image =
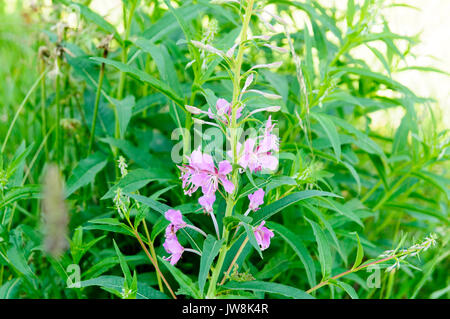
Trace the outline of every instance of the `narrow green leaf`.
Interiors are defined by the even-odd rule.
[[[32,280],[37,278],[35,274],[29,265],[26,258],[22,247],[17,247],[13,244],[8,250],[6,255],[9,261],[10,265],[14,269],[15,269],[26,278],[29,280]]]
[[[348,169],[355,180],[357,184],[357,191],[359,195],[361,191],[361,183],[360,178],[354,166],[349,163],[345,161],[342,161],[342,164]]]
[[[371,46],[367,45],[366,45],[373,53],[378,59],[382,64],[385,69],[389,75],[390,77],[391,75],[390,67],[388,62],[383,55],[379,50]]]
[[[98,62],[113,66],[121,71],[129,74],[141,81],[147,83],[155,89],[159,91],[171,99],[177,104],[184,110],[184,100],[174,91],[165,83],[157,79],[145,72],[133,67],[123,63],[114,60],[97,57],[92,57],[91,59]]]
[[[317,24],[315,19],[310,19],[311,22],[314,34],[315,44],[316,47],[319,55],[319,58],[321,62],[322,63],[326,62],[328,57],[328,51],[326,37],[321,27]]]
[[[308,200],[304,203],[304,207],[313,213],[320,221],[325,227],[328,232],[331,236],[333,240],[339,254],[343,260],[345,264],[346,266],[347,264],[347,256],[346,256],[341,248],[341,246],[336,234],[332,226],[328,220],[327,220],[322,212],[312,204],[312,200]]]
[[[449,76],[450,74],[450,73],[444,71],[433,67],[415,66],[408,66],[410,67],[406,67],[396,70],[396,72],[401,72],[410,70],[414,70],[424,72],[433,72],[443,74]]]
[[[337,286],[341,288],[346,292],[347,292],[349,296],[353,299],[359,299],[359,297],[354,288],[350,285],[341,281],[336,281],[338,282],[333,283]]]
[[[28,186],[14,188],[10,189],[5,195],[0,203],[0,208],[2,208],[21,199],[27,199],[27,200],[35,198],[41,198],[41,186],[39,185],[26,185]]]
[[[340,160],[341,156],[341,144],[338,132],[334,124],[329,118],[325,117],[320,113],[314,112],[310,112],[311,116],[318,121],[324,130],[327,135],[327,136],[331,143],[335,153],[337,159]]]
[[[318,247],[319,259],[321,266],[322,271],[323,279],[329,278],[331,274],[332,264],[332,257],[329,244],[326,237],[323,231],[318,224],[312,221],[305,217],[305,218],[310,224],[313,230],[316,240]]]
[[[117,245],[114,239],[113,238],[113,242],[116,253],[119,259],[119,262],[126,281],[128,283],[128,287],[130,287],[132,283],[132,278],[130,270],[127,264],[125,259]]]
[[[352,268],[353,269],[357,268],[361,263],[364,256],[364,251],[362,246],[360,240],[358,233],[355,232],[355,234],[357,238],[357,244],[358,244],[357,248],[357,252],[354,264]]]
[[[194,298],[199,299],[201,298],[201,294],[199,290],[198,290],[196,286],[190,278],[184,274],[178,269],[165,260],[159,257],[160,261],[164,264],[178,283],[183,292]]]
[[[179,31],[180,28],[173,13],[168,10],[161,19],[154,23],[147,29],[143,32],[143,36],[147,39],[149,39],[154,43],[160,40],[164,37],[175,31]],[[173,10],[179,15],[183,17],[183,18],[186,23],[194,19],[198,16],[205,11],[206,7],[200,4],[194,4],[190,2],[185,3],[187,4]]]
[[[124,282],[125,282],[124,278],[116,276],[102,276],[95,278],[91,279],[80,282],[80,287],[99,286],[104,288],[113,289],[119,292],[121,292],[124,286]],[[168,297],[163,293],[147,285],[142,283],[137,284],[138,289],[137,294],[137,299],[168,299]]]
[[[140,195],[128,193],[126,193],[126,195],[147,206],[162,214],[164,214],[167,210],[171,209],[171,207],[162,203],[156,201],[150,198]]]
[[[377,155],[373,154],[368,154],[370,159],[379,175],[382,181],[385,188],[385,189],[389,189],[390,188],[387,180],[387,177],[385,165],[381,158]]]
[[[247,236],[249,239],[250,244],[254,247],[262,259],[263,259],[263,257],[261,249],[258,243],[257,242],[255,235],[252,228],[253,227],[246,223],[243,223]]]
[[[223,239],[219,241],[212,236],[208,235],[203,244],[202,254],[200,263],[199,276],[199,287],[201,295],[203,295],[205,285],[208,274],[215,257],[216,257],[219,252],[223,242]]]
[[[287,228],[279,224],[272,222],[268,222],[267,225],[268,228],[273,230],[285,240],[291,247],[298,256],[303,264],[305,268],[309,284],[312,287],[316,286],[315,268],[313,260],[310,255],[308,251],[296,234],[295,234]]]
[[[231,281],[224,285],[225,288],[235,290],[249,290],[257,292],[258,291],[277,294],[292,298],[299,299],[315,299],[310,295],[305,292],[305,291],[292,287],[276,283],[270,282],[256,281],[236,282]]]
[[[412,97],[415,97],[415,95],[410,89],[398,82],[390,78],[379,73],[374,72],[368,69],[359,68],[355,67],[338,67],[335,72],[345,72],[355,74],[360,76],[364,78],[371,79],[378,82],[386,85],[390,88],[400,91]]]
[[[19,291],[21,287],[22,279],[20,278],[15,278],[10,280],[3,284],[0,288],[0,299],[14,299],[18,298]]]
[[[110,98],[116,107],[119,123],[120,138],[123,138],[129,123],[132,116],[132,110],[135,104],[135,100],[134,96],[128,96],[124,99],[119,101],[113,98]]]
[[[348,28],[353,26],[353,22],[355,13],[355,5],[354,0],[348,0],[347,3],[347,13],[346,18]]]
[[[338,202],[331,199],[325,198],[320,198],[320,200],[318,203],[320,206],[328,208],[333,210],[344,216],[357,223],[361,226],[364,227],[364,225],[361,220],[352,210],[352,208],[346,205],[343,205]]]
[[[164,182],[168,180],[172,177],[169,172],[160,169],[156,167],[151,167],[148,169],[137,169],[129,171],[127,175],[122,178],[119,182],[109,189],[107,193],[101,198],[103,200],[113,198],[117,189],[119,188],[125,193],[131,193],[137,191],[151,182],[154,181]]]
[[[448,201],[449,199],[450,201],[450,179],[447,178],[443,176],[439,176],[433,173],[427,171],[421,170],[420,171],[414,172],[411,174],[433,185],[440,190],[446,195]]]
[[[436,218],[448,225],[450,224],[450,220],[443,214],[437,210],[425,207],[416,203],[415,204],[411,204],[394,202],[388,202],[384,204],[385,207],[389,207],[397,209],[402,209],[406,211],[411,211],[417,213],[422,214]]]
[[[256,212],[253,216],[253,225],[259,224],[262,220],[266,220],[275,214],[289,206],[302,200],[313,197],[321,197],[326,196],[335,197],[339,197],[341,196],[332,193],[316,190],[307,190],[305,191],[300,191],[286,196],[262,208]]]
[[[98,152],[80,161],[78,165],[74,169],[71,175],[68,180],[65,192],[65,197],[67,198],[77,190],[82,187],[94,181],[97,174],[106,166],[107,162],[105,156]]]

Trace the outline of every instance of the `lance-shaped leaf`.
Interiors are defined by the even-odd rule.
[[[219,252],[223,242],[223,239],[219,241],[212,236],[208,235],[204,242],[200,264],[199,277],[199,288],[202,295],[203,295],[205,285],[208,273],[215,258]]]
[[[315,270],[314,262],[311,256],[306,248],[296,234],[287,228],[279,224],[272,222],[268,222],[267,227],[275,232],[288,243],[300,259],[303,264],[305,268],[306,273],[310,286],[313,287],[316,285]]]
[[[313,197],[321,197],[325,196],[336,197],[341,197],[333,193],[323,191],[315,190],[307,190],[305,191],[300,191],[286,196],[262,208],[256,212],[253,216],[253,225],[259,224],[263,220],[265,220],[287,207],[302,200]]]
[[[178,105],[181,107],[184,105],[184,100],[168,85],[145,72],[140,70],[136,68],[120,62],[114,60],[97,57],[92,57],[91,59],[98,62],[113,66],[119,70],[128,74],[141,81],[149,84],[150,86],[159,91],[174,101]]]
[[[315,299],[310,295],[305,292],[305,291],[292,287],[281,284],[270,282],[257,281],[237,282],[232,281],[223,286],[226,288],[234,290],[245,290],[258,291],[277,294],[292,298],[299,299]]]
[[[182,293],[198,299],[202,297],[201,296],[200,292],[197,288],[193,281],[186,275],[184,274],[178,269],[165,260],[159,257],[160,261],[163,263],[173,276],[180,286]]]
[[[107,289],[112,289],[121,292],[124,286],[125,279],[121,277],[117,276],[102,276],[95,278],[91,279],[80,282],[80,287],[98,286]],[[137,299],[168,299],[167,295],[143,283],[137,283],[137,293],[136,295]]]
[[[319,259],[321,266],[322,271],[323,279],[329,278],[331,274],[332,264],[332,257],[331,253],[330,246],[324,232],[323,231],[318,224],[312,221],[305,217],[305,219],[309,222],[312,227],[316,240],[318,247],[319,255]]]
[[[103,154],[98,152],[80,161],[73,171],[67,183],[65,194],[66,198],[80,188],[90,183],[95,180],[96,175],[106,166],[107,162]]]

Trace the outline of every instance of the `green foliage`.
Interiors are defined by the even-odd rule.
[[[273,3],[274,13],[265,24],[256,14],[249,23],[252,35],[268,34],[267,23],[278,27],[268,43],[283,49],[278,51],[259,45],[258,39],[249,39],[242,66],[242,74],[257,65],[283,61],[281,68],[263,68],[254,76],[254,89],[281,95],[275,98],[251,93],[246,94],[244,107],[253,110],[278,104],[280,111],[271,114],[280,132],[279,168],[273,175],[243,173],[232,216],[224,218],[226,203],[221,197],[215,207],[219,226],[235,235],[227,242],[216,239],[214,225],[200,211],[196,196],[184,196],[177,166],[191,153],[196,128],[186,105],[194,105],[205,111],[214,107],[218,97],[229,98],[234,94],[228,56],[202,51],[190,42],[206,39],[210,45],[226,53],[240,37],[243,8],[235,4],[218,5],[206,0],[192,1],[126,1],[124,22],[110,21],[81,1],[57,0],[46,11],[40,1],[35,12],[20,7],[7,14],[0,3],[0,75],[2,79],[0,117],[0,298],[171,298],[169,285],[176,295],[204,299],[222,246],[229,249],[221,262],[219,281],[229,268],[228,280],[215,291],[217,298],[449,298],[449,270],[450,128],[439,119],[432,97],[422,97],[395,79],[395,74],[405,71],[448,73],[444,70],[406,64],[420,39],[393,33],[385,16],[392,2],[347,0],[346,10],[323,6],[322,1],[258,1],[258,9]],[[42,177],[51,162],[58,162],[65,180],[65,203],[70,213],[69,247],[64,255],[56,259],[45,252],[41,219]],[[164,229],[168,224],[163,215],[169,208],[179,209],[188,225],[195,224],[209,234],[206,238],[188,227],[181,230],[180,241],[201,253],[201,257],[185,252],[176,267],[161,257],[168,256],[162,245]],[[411,257],[394,272],[384,272],[394,261],[376,263],[382,251],[406,249],[432,233],[437,233],[437,247],[421,252],[420,258]],[[372,125],[373,113],[400,109],[402,116],[398,127],[378,129]],[[275,233],[270,247],[262,252],[252,228],[267,220],[266,226]],[[248,195],[261,187],[265,189],[264,206],[247,216]],[[374,262],[381,268],[381,289],[368,287],[366,268]],[[76,7],[81,16],[76,27],[62,28],[66,15]],[[265,119],[258,112],[245,123],[254,129]],[[68,281],[77,277],[72,265],[80,268],[78,287],[68,287]],[[121,172],[118,166],[119,155],[126,159],[127,173]],[[357,48],[366,48],[371,56],[357,57]],[[88,155],[88,143],[93,133],[93,153]],[[58,146],[55,128],[60,128],[62,144]],[[61,52],[60,69],[54,69],[58,58],[55,52]],[[103,83],[98,85],[102,66],[105,71]],[[98,103],[97,125],[91,130]],[[292,23],[299,16],[305,17],[302,23]],[[57,104],[63,109],[58,123]],[[178,152],[180,160],[174,164],[173,155]],[[177,146],[190,146],[185,153]],[[96,105],[97,88],[100,95]]]

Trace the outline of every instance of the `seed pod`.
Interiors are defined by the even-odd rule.
[[[42,228],[44,236],[44,248],[47,253],[56,258],[62,255],[62,254],[68,247],[68,243],[67,238],[69,218],[64,197],[63,181],[57,165],[51,164],[47,169],[44,181],[42,207]]]

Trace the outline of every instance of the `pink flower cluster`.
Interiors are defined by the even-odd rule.
[[[232,194],[235,190],[235,186],[228,176],[232,171],[232,166],[228,160],[223,160],[216,165],[211,155],[203,153],[197,148],[188,158],[188,163],[180,166],[182,185],[185,194],[190,196],[199,189],[203,192],[198,201],[205,211],[211,214],[218,237],[219,233],[213,210],[213,205],[216,199],[216,192],[221,184],[226,193]],[[243,170],[248,168],[252,172],[258,172],[264,170],[276,170],[278,166],[278,159],[274,154],[279,151],[279,139],[273,132],[275,125],[269,116],[263,134],[254,138],[249,138],[242,144],[236,144],[237,158],[234,162],[240,165]],[[184,251],[190,251],[190,249],[182,247],[177,240],[176,233],[178,229],[185,227],[194,227],[183,222],[180,211],[169,210],[165,215],[171,223],[166,230],[166,240],[163,247],[172,255],[167,259],[173,264],[177,263]],[[194,115],[203,114],[229,127],[232,115],[232,105],[225,99],[219,98],[216,103],[215,112],[210,107],[207,112],[193,106],[186,105],[186,109]],[[264,226],[266,221],[262,221],[258,226],[252,227],[257,242],[262,251],[267,249],[274,234],[271,230]],[[264,202],[264,189],[259,189],[248,196],[250,203],[245,215],[253,211],[257,211]],[[267,107],[249,113],[247,117],[256,112],[266,111],[273,112],[279,109],[279,107]],[[239,107],[236,111],[236,120],[242,116],[243,107]],[[253,76],[248,77],[243,92],[252,83]],[[227,155],[233,159],[233,152],[229,151]],[[218,126],[211,122],[203,122],[213,125]]]
[[[229,161],[225,160],[220,162],[217,169],[211,156],[207,154],[203,154],[200,150],[194,150],[188,159],[189,163],[178,167],[181,171],[182,186],[185,190],[185,194],[190,195],[200,188],[202,189],[203,196],[199,198],[199,204],[208,212],[212,212],[212,206],[216,199],[215,194],[218,188],[219,184],[222,184],[227,193],[232,193],[235,187],[233,183],[228,179],[227,175],[232,171],[232,167]]]
[[[279,141],[277,136],[271,133],[275,125],[272,123],[270,115],[263,135],[256,138],[248,138],[244,143],[243,151],[241,143],[237,145],[237,151],[240,156],[238,162],[241,167],[245,169],[248,167],[252,172],[257,172],[264,169],[275,170],[278,165],[278,158],[272,154],[279,151]]]
[[[165,241],[163,246],[167,253],[172,254],[165,260],[169,260],[172,265],[174,265],[178,262],[182,255],[184,251],[184,247],[179,243],[177,238],[176,233],[179,229],[186,227],[187,224],[182,220],[182,213],[178,210],[169,209],[165,214],[165,218],[171,222],[167,227],[165,233]]]

